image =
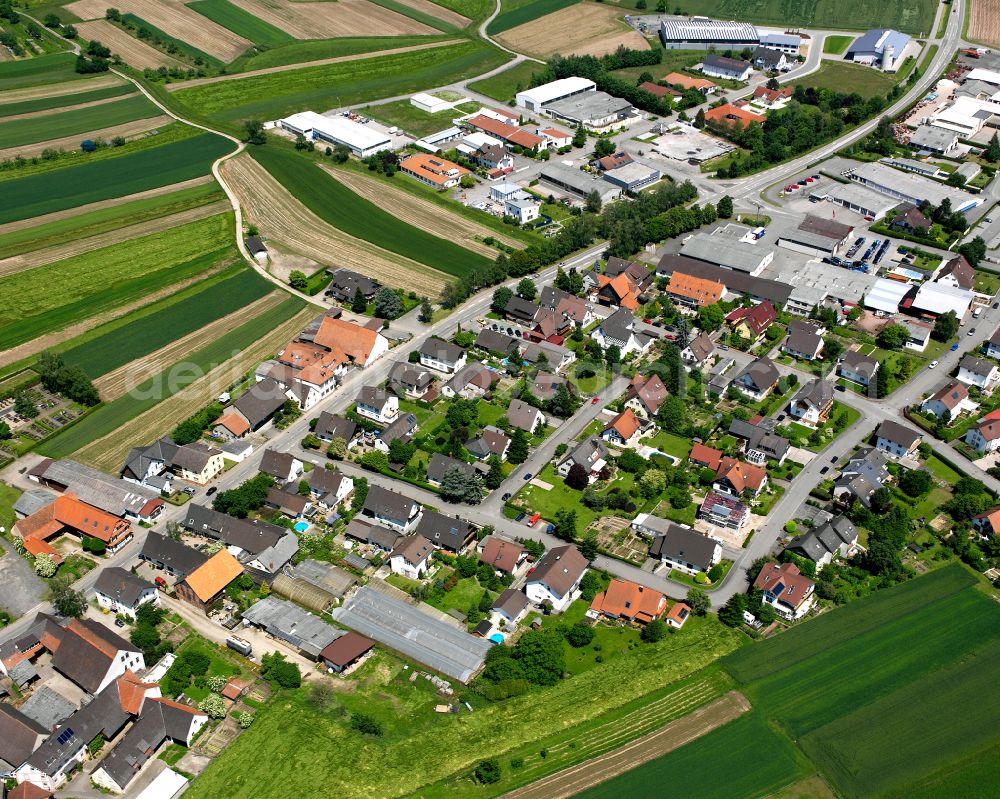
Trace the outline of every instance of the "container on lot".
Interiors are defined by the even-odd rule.
[[[244,639],[235,636],[231,636],[226,638],[226,646],[241,654],[246,657],[249,657],[252,652],[252,645]]]

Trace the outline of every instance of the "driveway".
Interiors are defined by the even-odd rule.
[[[46,592],[46,586],[24,559],[20,557],[8,542],[3,541],[4,552],[0,559],[0,606],[15,617],[22,616],[42,601]]]

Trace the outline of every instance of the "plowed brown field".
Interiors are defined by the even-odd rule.
[[[391,10],[364,0],[339,0],[335,2],[289,2],[285,0],[231,0],[238,6],[261,19],[283,30],[291,36],[301,39],[332,38],[351,36],[388,36],[414,34],[439,34],[438,30]],[[104,0],[87,0],[94,2],[104,2]]]
[[[137,69],[155,69],[161,66],[169,68],[183,66],[180,61],[143,42],[107,21],[101,19],[82,23],[76,25],[80,35],[89,40],[96,40],[108,47],[126,63]]]
[[[1000,48],[1000,0],[970,0],[968,35],[971,39]],[[946,7],[944,13],[948,13],[950,8]]]
[[[257,226],[265,236],[272,238],[288,249],[324,265],[345,267],[377,279],[384,284],[409,290],[434,298],[439,294],[448,279],[445,274],[340,231],[323,221],[297,200],[247,153],[224,161],[220,168],[226,181],[240,199],[246,218]]]
[[[631,49],[648,49],[648,44],[642,35],[626,26],[618,17],[622,14],[617,7],[587,3],[568,7],[506,31],[496,37],[501,42],[516,51],[539,57],[546,57],[555,53],[601,55],[613,52],[621,45]]]

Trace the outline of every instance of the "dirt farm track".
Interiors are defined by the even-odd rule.
[[[970,0],[968,35],[970,39],[996,47],[1000,47],[1000,0]]]

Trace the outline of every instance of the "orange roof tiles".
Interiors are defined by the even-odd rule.
[[[67,625],[66,629],[74,633],[84,640],[93,647],[108,657],[114,659],[117,655],[119,650],[117,644],[109,641],[104,638],[89,627],[80,623],[78,619],[74,619]]]
[[[478,115],[465,121],[469,125],[499,138],[528,149],[532,149],[544,142],[542,138],[517,127],[482,115]]]
[[[607,275],[597,274],[599,292],[606,287],[610,287],[619,305],[630,310],[634,310],[639,306],[638,298],[640,291],[639,286],[624,272],[611,279]]]
[[[14,788],[7,793],[8,799],[50,799],[53,795],[51,792],[47,791],[28,781],[25,781],[20,783]]]
[[[721,480],[726,479],[738,493],[742,493],[744,489],[749,488],[755,492],[759,492],[766,479],[766,470],[760,467],[727,456],[723,458],[718,467],[716,477]]]
[[[131,670],[127,670],[116,682],[119,694],[119,702],[123,710],[133,715],[139,715],[147,690],[157,687],[155,683],[144,683]]]
[[[625,618],[645,623],[660,617],[666,606],[666,598],[662,593],[637,583],[616,578],[609,585],[607,590],[596,595],[590,609],[596,613],[617,618]]]
[[[450,161],[428,153],[417,153],[404,159],[399,165],[400,170],[415,175],[421,179],[435,184],[439,186],[444,186],[451,181],[456,180],[469,173],[468,170]]]
[[[237,577],[243,573],[243,568],[234,556],[229,553],[227,549],[222,549],[210,558],[185,578],[185,582],[202,602],[207,602],[228,586]]]
[[[640,423],[637,417],[631,408],[627,408],[613,419],[604,429],[605,431],[614,428],[622,438],[627,441],[640,429]]]
[[[676,72],[672,72],[665,76],[664,81],[669,84],[682,87],[684,89],[692,89],[705,90],[715,88],[716,84],[709,80],[701,78],[695,78]]]
[[[679,602],[671,607],[666,617],[668,624],[672,622],[675,627],[682,627],[691,613],[691,608],[683,602]]]
[[[35,555],[43,553],[52,555],[56,551],[43,542],[68,528],[81,535],[88,535],[109,544],[121,539],[130,529],[130,523],[78,500],[71,491],[59,496],[49,505],[16,523],[16,534],[23,538],[27,550]]]
[[[221,426],[237,437],[241,437],[251,430],[250,425],[244,417],[235,411],[231,411],[226,413],[216,421],[216,424]]]
[[[674,89],[669,87],[665,87],[649,81],[646,81],[638,85],[639,89],[659,97],[669,96],[678,97],[681,93]]]
[[[721,451],[697,442],[693,444],[689,456],[689,460],[695,463],[701,464],[717,472],[723,456]]]
[[[379,333],[349,321],[325,316],[314,338],[316,343],[329,349],[333,352],[342,352],[354,363],[364,364],[368,359],[375,345]]]
[[[755,122],[760,123],[764,122],[766,117],[739,108],[732,104],[724,104],[724,105],[711,109],[705,113],[705,118],[707,122],[713,122],[724,125],[731,125],[739,123],[745,126]]]
[[[717,302],[725,292],[726,286],[720,282],[691,276],[675,270],[670,277],[668,289],[669,293],[689,299],[697,303],[700,308]]]

